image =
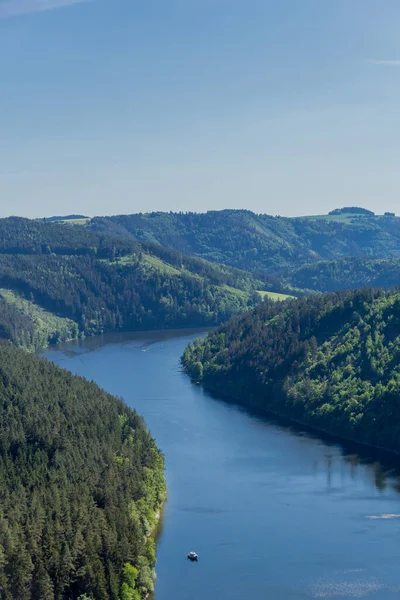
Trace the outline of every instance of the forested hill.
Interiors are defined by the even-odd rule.
[[[91,230],[128,237],[138,240],[155,242],[168,247],[212,261],[255,272],[279,273],[283,270],[292,269],[314,262],[349,257],[400,258],[400,219],[393,216],[376,216],[369,211],[340,209],[325,217],[285,218],[257,214],[244,210],[211,211],[203,214],[191,213],[155,213],[93,218],[87,225]]]
[[[310,291],[328,292],[365,287],[387,288],[400,286],[400,258],[394,259],[379,259],[361,257],[357,258],[345,258],[308,264],[288,272],[282,276],[283,281],[296,288],[306,289]]]
[[[63,341],[81,335],[90,335],[110,331],[156,329],[217,325],[261,300],[256,290],[280,291],[279,286],[265,277],[257,278],[250,274],[228,267],[213,264],[152,244],[141,244],[131,239],[89,231],[85,227],[17,218],[0,219],[0,337],[7,338],[24,347],[37,348],[52,342]]]
[[[157,512],[165,496],[162,456],[141,419],[121,401],[107,394],[95,385],[58,368],[51,363],[19,350],[7,342],[0,342],[0,595],[3,600],[56,600],[77,599],[116,600],[127,599],[138,600],[153,590],[154,543],[144,541],[155,523]]]
[[[192,377],[210,387],[242,402],[350,439],[400,453],[400,293],[365,289],[357,291],[314,296],[278,304],[266,303],[220,327],[216,332],[188,347],[182,361]]]
[[[17,217],[0,219],[0,254],[21,254],[32,255],[47,254],[93,256],[100,258],[107,259],[125,255],[135,250],[138,245],[133,242],[118,236],[104,235],[79,227],[67,226],[61,223],[45,222]]]

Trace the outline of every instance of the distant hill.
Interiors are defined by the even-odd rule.
[[[353,215],[372,216],[375,216],[375,213],[372,211],[364,208],[358,207],[343,207],[345,208],[335,209],[333,211],[329,212],[329,215],[350,214]]]
[[[366,209],[346,209],[364,211],[361,215],[350,212],[330,215],[295,218],[284,218],[257,214],[244,210],[211,211],[203,214],[191,213],[152,213],[93,218],[87,225],[90,230],[142,241],[150,241],[192,255],[252,272],[262,272],[280,276],[283,271],[322,261],[356,257],[385,258],[400,258],[400,218],[390,218],[383,216],[366,216]]]
[[[0,337],[10,339],[20,346],[35,348],[51,343],[72,339],[80,335],[91,335],[110,331],[158,329],[217,325],[262,300],[259,291],[285,292],[285,288],[267,276],[260,277],[226,266],[218,265],[149,243],[144,244],[124,237],[93,232],[85,228],[18,218],[0,219]]]
[[[384,288],[390,288],[400,286],[400,259],[357,258],[344,258],[307,264],[289,272],[283,279],[288,285],[310,291],[329,292],[365,287]]]
[[[75,221],[85,219],[89,219],[89,217],[84,215],[74,214],[75,215],[59,216],[54,216],[42,219],[44,222],[49,221]]]

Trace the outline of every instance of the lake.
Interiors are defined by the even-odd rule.
[[[400,461],[373,457],[371,453],[334,442],[211,396],[181,372],[179,360],[186,345],[202,333],[190,331],[106,335],[48,349],[43,355],[63,367],[94,381],[111,393],[120,396],[143,416],[166,458],[168,497],[158,538],[156,600],[279,600],[321,598],[390,600],[400,595],[400,474],[396,467]],[[190,549],[199,553],[199,562],[192,564],[185,558]]]

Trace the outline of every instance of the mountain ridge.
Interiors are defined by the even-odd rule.
[[[400,218],[393,217],[346,214],[343,222],[342,216],[278,217],[254,213],[248,210],[231,210],[201,213],[156,213],[95,217],[86,225],[91,231],[106,232],[141,241],[149,241],[212,261],[255,272],[263,272],[275,275],[286,269],[292,269],[319,261],[349,257],[400,258]]]

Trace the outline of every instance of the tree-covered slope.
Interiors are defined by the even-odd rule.
[[[33,350],[45,347],[49,344],[63,342],[77,338],[79,334],[79,325],[71,319],[60,317],[42,308],[22,295],[9,289],[0,288],[0,339],[10,339],[18,346]]]
[[[184,365],[193,378],[240,401],[347,438],[400,453],[400,293],[366,289],[357,291],[314,296],[279,304],[265,303],[221,327],[205,339],[188,347],[183,358]]]
[[[214,325],[224,321],[257,301],[258,296],[226,285],[214,285],[207,279],[185,271],[174,272],[169,265],[163,266],[151,262],[152,256],[131,256],[126,263],[111,264],[92,257],[26,256],[0,256],[0,286],[13,291],[33,304],[72,322],[71,337],[78,332],[89,335],[110,331],[156,329]],[[6,303],[8,312],[12,309],[16,323],[20,314],[20,330],[25,330],[27,313],[15,306],[10,306],[7,300],[0,302],[0,325],[8,338],[20,343],[18,336],[13,336],[8,313],[3,311]],[[48,341],[62,341],[61,331],[50,337]],[[33,346],[37,346],[35,337],[36,325],[32,320],[32,337]]]
[[[307,264],[286,274],[283,278],[289,285],[311,291],[328,292],[365,287],[388,288],[400,286],[400,259],[377,259],[361,257],[362,258],[346,258]]]
[[[259,278],[234,268],[215,264],[155,245],[88,231],[84,227],[11,218],[0,220],[0,335],[24,347],[37,348],[48,342],[55,342],[73,338],[80,334],[89,335],[110,331],[172,328],[215,325],[246,309],[260,300],[255,290],[286,291],[267,276]]]
[[[101,258],[111,258],[134,251],[137,246],[134,242],[117,236],[99,234],[78,226],[71,226],[67,227],[61,223],[45,222],[17,217],[0,219],[0,254],[18,254],[33,255],[46,254],[69,255],[89,255]]]
[[[93,231],[129,237],[137,240],[156,242],[165,246],[212,261],[229,265],[250,271],[274,273],[322,260],[362,256],[382,258],[400,257],[400,219],[361,214],[354,214],[336,215],[321,218],[315,217],[290,219],[257,214],[244,210],[225,210],[203,213],[158,213],[125,215],[92,219],[87,226]]]
[[[8,342],[0,342],[0,597],[5,600],[66,600],[80,597],[98,600],[139,599],[153,589],[154,545],[145,540],[155,522],[156,514],[164,497],[163,459],[141,418],[120,401],[101,390],[95,385],[58,368],[51,363],[17,349]]]

